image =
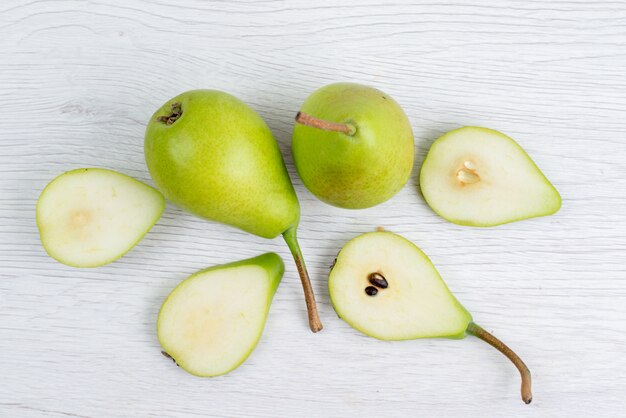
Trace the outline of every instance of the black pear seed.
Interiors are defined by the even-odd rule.
[[[375,272],[376,273],[371,273],[368,277],[369,282],[373,285],[377,287],[382,289],[386,289],[388,287],[388,283],[384,276],[382,274]]]
[[[377,288],[372,286],[369,286],[365,288],[365,293],[370,296],[374,296],[378,293],[378,289]]]

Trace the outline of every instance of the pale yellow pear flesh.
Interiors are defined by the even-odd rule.
[[[425,199],[433,210],[447,220],[462,225],[487,227],[535,217],[550,215],[558,211],[561,205],[561,198],[558,192],[524,151],[513,139],[497,131],[479,127],[465,127],[450,132],[439,138],[432,146],[422,166],[420,177],[420,186]]]
[[[62,263],[76,267],[94,267],[104,265],[117,259],[126,253],[147,233],[160,217],[165,207],[165,200],[158,191],[128,176],[110,170],[95,168],[86,168],[71,171],[58,176],[44,189],[37,203],[37,222],[42,243],[48,254]]]
[[[242,364],[254,349],[262,333],[273,296],[282,276],[284,267],[279,255],[269,253],[256,258],[205,270],[191,276],[174,289],[163,304],[159,314],[157,326],[158,338],[164,350],[186,371],[196,376],[207,377],[225,374]]]
[[[459,303],[451,293],[426,255],[410,241],[390,232],[373,232],[361,235],[348,242],[340,252],[329,277],[329,291],[332,303],[338,315],[356,329],[370,336],[385,340],[401,340],[434,337],[462,338],[472,317]],[[379,273],[388,281],[387,289],[379,289],[375,296],[366,295],[365,288],[371,285],[368,278],[371,273]]]

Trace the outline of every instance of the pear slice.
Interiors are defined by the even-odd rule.
[[[388,232],[379,231],[361,235],[348,242],[339,253],[329,276],[329,294],[336,313],[351,326],[369,336],[384,340],[404,340],[441,337],[459,339],[471,334],[487,342],[508,357],[519,370],[522,380],[522,399],[526,404],[532,401],[530,371],[520,358],[503,343],[473,322],[472,316],[457,300],[449,290],[430,260],[418,247],[401,236]]]
[[[433,210],[448,221],[461,225],[485,227],[498,225],[530,218],[551,215],[561,208],[561,198],[558,192],[524,151],[513,139],[497,131],[480,127],[464,127],[447,133],[434,142],[423,164],[420,175],[420,187],[427,202]]]
[[[75,267],[95,267],[104,265],[121,257],[137,244],[159,219],[165,207],[164,197],[155,189],[128,176],[110,170],[97,168],[81,168],[61,174],[48,184],[39,197],[36,210],[36,217],[42,244],[49,255],[64,264]]]
[[[258,257],[203,270],[187,278],[172,291],[163,304],[159,313],[157,328],[158,339],[166,354],[171,357],[178,365],[191,374],[202,377],[210,377],[225,374],[241,365],[254,349],[262,333],[273,296],[283,275],[284,267],[281,257],[274,253],[267,253]]]

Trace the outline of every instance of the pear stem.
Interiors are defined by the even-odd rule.
[[[350,124],[337,123],[324,120],[318,119],[308,114],[302,112],[298,112],[295,119],[297,123],[311,127],[328,131],[338,132],[343,133],[347,135],[352,136],[356,133],[356,129],[354,125]]]
[[[521,376],[521,396],[523,401],[527,404],[531,403],[532,399],[531,380],[531,374],[529,369],[519,356],[512,351],[509,347],[490,333],[478,325],[470,321],[466,332],[486,342],[495,348],[507,357],[516,367],[519,371]]]
[[[314,293],[306,267],[302,253],[297,240],[296,232],[296,228],[292,227],[283,233],[283,237],[287,244],[291,252],[298,270],[304,292],[305,300],[307,306],[309,326],[312,332],[316,333],[321,330],[323,326],[320,320]]]

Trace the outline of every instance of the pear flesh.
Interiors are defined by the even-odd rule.
[[[203,377],[209,377],[225,374],[242,364],[254,349],[262,333],[273,296],[281,280],[284,268],[281,258],[277,254],[268,253],[255,258],[215,267],[198,272],[185,280],[174,289],[162,305],[158,318],[157,327],[158,338],[164,350],[178,365],[191,374]]]
[[[423,164],[420,175],[420,187],[427,202],[433,210],[447,220],[460,225],[488,227],[525,219],[553,214],[561,208],[561,198],[559,193],[520,146],[511,138],[497,131],[479,127],[464,127],[445,134],[434,142]]]
[[[530,371],[520,358],[502,342],[474,323],[470,314],[454,297],[427,256],[415,245],[401,236],[388,232],[379,231],[360,235],[348,242],[340,252],[329,276],[329,292],[332,304],[337,314],[351,326],[369,336],[384,340],[404,340],[442,337],[459,339],[471,334],[485,341],[506,355],[519,370],[522,378],[522,399],[526,404],[532,400]]]
[[[42,192],[37,204],[36,217],[42,243],[49,255],[64,264],[76,267],[97,267],[111,262],[119,258],[135,246],[159,219],[165,207],[165,200],[157,190],[128,176],[110,170],[97,168],[84,168],[67,172],[54,179]]]

